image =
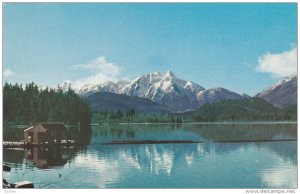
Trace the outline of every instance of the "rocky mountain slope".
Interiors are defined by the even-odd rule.
[[[100,92],[107,92],[119,94],[123,94],[129,96],[135,96],[148,99],[161,105],[168,108],[171,112],[184,112],[190,110],[194,110],[199,108],[203,105],[209,103],[213,103],[217,102],[221,100],[230,99],[242,99],[247,98],[247,95],[241,95],[223,88],[217,88],[205,90],[203,87],[191,81],[187,81],[176,77],[172,71],[168,71],[163,75],[158,72],[151,73],[144,75],[142,75],[133,80],[129,82],[122,82],[116,83],[110,82],[106,82],[99,84],[87,84],[75,92],[81,95],[87,97],[95,93]]]
[[[292,77],[281,80],[270,87],[257,94],[256,97],[259,97],[270,103],[275,106],[281,108],[285,108],[297,104],[297,77]]]

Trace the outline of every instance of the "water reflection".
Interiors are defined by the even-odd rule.
[[[26,163],[27,162],[28,162],[39,168],[44,169],[46,169],[58,167],[63,167],[67,162],[71,160],[76,156],[77,150],[78,149],[72,148],[63,148],[59,147],[49,148],[39,148],[35,147],[37,148],[23,149],[4,149],[3,152],[3,159],[4,163],[9,164],[13,164],[17,165],[23,162],[24,158]]]
[[[94,148],[97,156],[103,156],[98,159],[109,158],[115,161],[122,161],[137,169],[142,169],[157,175],[161,173],[171,174],[178,160],[184,159],[184,161],[180,161],[180,163],[184,162],[186,166],[191,166],[196,158],[198,160],[205,155],[218,156],[228,156],[235,153],[243,154],[251,149],[262,150],[266,153],[269,149],[274,155],[279,156],[280,160],[296,165],[297,163],[297,159],[294,152],[290,150],[291,147],[295,147],[297,143],[290,143],[273,142],[271,143],[248,143],[244,144],[236,143],[229,144],[225,143],[215,143],[217,144],[209,143],[205,144],[201,143],[195,144],[189,144],[171,145],[167,144],[149,145],[142,145],[110,146],[104,146],[100,148]]]
[[[79,130],[79,138],[78,136],[79,141],[83,147],[87,146],[90,143],[92,134],[92,129],[90,125],[81,125],[80,129]]]
[[[208,140],[217,141],[224,141],[247,140],[262,140],[283,139],[297,139],[297,125],[293,124],[267,124],[269,125],[263,124],[230,124],[222,125],[210,124],[205,125],[184,125],[184,129],[191,131]]]
[[[93,127],[91,144],[95,144],[104,143],[110,142],[114,140],[182,140],[186,139],[191,140],[199,140],[199,135],[198,135],[191,131],[186,130],[178,125],[150,125],[152,124],[146,125],[128,125],[113,125],[112,126],[108,125],[96,126]]]
[[[180,126],[158,125],[119,125],[115,126],[102,126],[94,127],[91,138],[86,138],[90,142],[84,148],[72,149],[34,149],[22,151],[18,150],[4,150],[4,162],[20,164],[31,164],[35,175],[30,178],[37,178],[48,181],[49,173],[58,180],[58,174],[70,176],[69,182],[59,183],[58,188],[103,188],[112,187],[131,188],[135,187],[144,188],[161,188],[166,187],[175,188],[268,188],[297,187],[297,142],[268,142],[226,143],[217,143],[212,141],[219,140],[266,138],[274,139],[279,138],[296,138],[297,134],[296,125],[277,125],[273,126],[257,125],[184,125]],[[102,143],[118,140],[128,140],[190,140],[201,141],[205,143],[183,144],[151,144],[129,145],[102,145]],[[46,173],[38,170],[48,168]],[[16,179],[13,174],[10,179]]]
[[[206,152],[219,154],[221,155],[238,150],[243,149],[240,147],[247,148],[253,144],[259,147],[262,146],[266,147],[282,157],[295,162],[296,158],[297,147],[295,141],[288,143],[280,142],[244,143],[212,143],[212,141],[223,141],[246,140],[261,140],[284,139],[297,139],[297,125],[293,124],[276,124],[272,125],[256,124],[239,124],[217,125],[205,124],[203,125],[134,125],[98,126],[93,128],[93,137],[90,143],[98,145],[102,143],[110,142],[116,140],[185,140],[204,141],[203,145],[200,144],[202,148],[202,153]],[[184,152],[192,152],[195,150],[196,144],[187,144],[182,147],[188,147]],[[147,153],[149,148],[140,151]],[[156,145],[158,148],[166,145]],[[161,148],[161,150],[168,149],[166,148]]]
[[[47,169],[55,167],[60,167],[64,166],[67,162],[69,160],[74,156],[74,150],[70,149],[63,149],[59,147],[55,147],[53,148],[36,148],[26,149],[25,152],[25,158],[26,160],[31,162],[36,166],[40,168],[47,168]]]
[[[266,169],[261,172],[262,181],[269,187],[278,188],[285,188],[283,187],[296,188],[297,186],[297,166],[281,165],[277,165],[279,166],[274,166]]]
[[[22,164],[24,158],[24,154],[25,154],[23,149],[3,149],[3,162],[8,164],[12,167],[16,167],[20,165],[21,164]]]

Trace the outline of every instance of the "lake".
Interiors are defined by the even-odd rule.
[[[34,182],[36,188],[297,188],[297,141],[264,141],[271,140],[297,139],[297,124],[278,123],[252,124],[232,124],[190,124],[176,125],[166,124],[162,125],[148,124],[128,124],[93,126],[91,137],[86,147],[35,149],[3,149],[3,163],[12,167],[11,172],[3,172],[3,177],[10,183],[26,180]],[[115,140],[194,140],[202,143],[168,144],[110,145],[103,145]]]

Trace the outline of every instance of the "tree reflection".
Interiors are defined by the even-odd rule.
[[[217,141],[230,141],[243,140],[247,141],[252,140],[262,140],[283,139],[291,138],[296,139],[297,137],[297,125],[293,124],[267,124],[269,125],[263,124],[230,124],[222,125],[208,124],[206,125],[185,125],[184,128],[186,130],[191,131],[208,140]]]
[[[63,166],[70,160],[75,156],[76,150],[75,148],[63,148],[56,146],[57,147],[45,148],[33,148],[27,149],[23,152],[25,152],[25,159],[30,162],[31,162],[36,166],[39,168],[47,168],[61,167]]]

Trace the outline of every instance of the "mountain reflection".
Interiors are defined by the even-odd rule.
[[[230,144],[226,143],[211,143],[203,144],[205,143],[191,144],[159,144],[155,145],[151,144],[145,145],[128,145],[118,146],[120,145],[112,146],[105,146],[96,148],[102,157],[98,159],[108,158],[112,161],[118,161],[122,163],[127,164],[137,169],[149,172],[153,174],[158,175],[162,173],[167,175],[171,175],[173,171],[183,163],[188,166],[192,166],[196,159],[196,162],[201,162],[201,158],[211,155],[227,156],[233,153],[241,152],[249,150],[254,146],[258,149],[269,149],[281,158],[295,165],[297,164],[297,160],[294,149],[290,150],[291,147],[296,147],[296,144],[291,146],[291,142],[286,143],[275,142],[265,143],[262,148],[259,147],[263,145],[251,143],[242,144],[238,143],[234,143]]]
[[[112,146],[105,146],[94,148],[98,151],[103,158],[98,159],[108,158],[114,161],[122,161],[130,166],[134,167],[138,170],[143,170],[152,173],[156,175],[163,173],[167,175],[171,175],[173,171],[176,166],[177,161],[184,159],[187,165],[191,165],[194,159],[194,155],[200,156],[204,154],[204,149],[202,143],[198,144],[155,144],[136,145]]]
[[[253,125],[233,125],[183,125],[179,126],[171,125],[149,125],[143,126],[137,125],[133,126],[125,125],[98,127],[94,128],[92,142],[95,143],[95,149],[100,152],[107,158],[117,161],[121,160],[137,169],[147,171],[156,175],[163,173],[170,176],[176,167],[181,165],[176,163],[184,163],[188,166],[191,166],[196,158],[198,159],[206,155],[228,155],[229,153],[240,152],[254,146],[258,149],[269,149],[284,160],[289,161],[294,164],[297,164],[296,151],[296,142],[263,142],[259,143],[255,142],[241,143],[216,143],[211,141],[218,140],[256,140],[293,138],[297,138],[297,130],[296,125],[291,125],[287,124],[281,125],[263,125],[259,124]],[[181,140],[191,140],[202,141],[205,143],[185,144],[161,144],[129,145],[105,145],[100,146],[98,142],[107,142],[115,140],[168,140],[172,139]]]

